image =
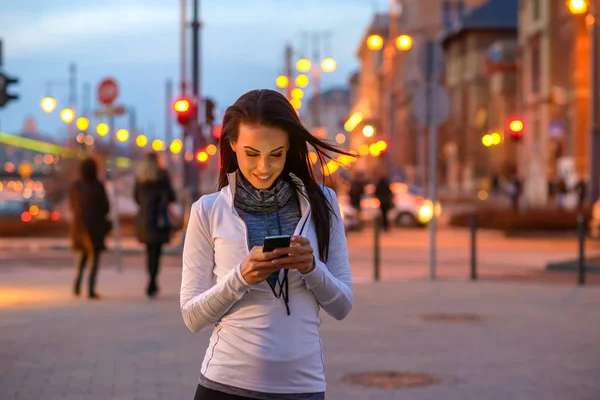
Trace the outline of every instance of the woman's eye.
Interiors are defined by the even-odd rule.
[[[282,156],[282,153],[277,153],[279,154],[271,154],[272,157],[274,157],[278,158]]]
[[[260,155],[253,153],[254,154],[247,153],[245,154],[249,157],[257,157]]]

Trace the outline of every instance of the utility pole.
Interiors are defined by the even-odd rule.
[[[77,104],[77,75],[76,77],[77,70],[75,62],[69,65],[69,107],[78,115]],[[68,124],[68,146],[71,147],[75,145],[75,137],[76,133],[75,126],[75,118]]]
[[[194,107],[196,114],[192,120],[191,127],[191,132],[194,151],[201,146],[202,132],[202,125],[199,121],[199,117],[203,114],[201,110],[200,71],[200,31],[201,27],[200,18],[200,0],[194,0],[192,30],[192,90]],[[199,164],[192,161],[190,175],[190,196],[192,202],[196,201],[199,197],[200,176],[199,171]]]
[[[171,79],[166,80],[165,95],[165,134],[166,146],[168,147],[173,139],[172,136],[172,117],[171,119],[172,111],[171,104],[173,96],[173,83]],[[167,170],[170,170],[171,166],[171,155],[167,151],[166,164]]]
[[[315,103],[313,107],[314,113],[314,124],[317,128],[321,126],[321,121],[320,92],[321,92],[320,85],[321,76],[320,55],[320,37],[318,33],[314,33],[313,40],[313,60],[311,64],[314,64],[311,69],[312,71],[313,87],[312,96],[312,101]]]
[[[294,87],[293,66],[293,50],[291,44],[286,44],[285,49],[285,75],[288,79],[288,84],[286,89],[287,91],[286,96],[288,100],[291,100],[291,93]]]

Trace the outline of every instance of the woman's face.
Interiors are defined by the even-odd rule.
[[[288,136],[286,132],[279,128],[260,125],[250,125],[241,123],[239,127],[239,132],[237,141],[231,143],[231,147],[236,154],[238,165],[240,170],[246,179],[257,189],[266,189],[270,187],[280,175],[284,167],[286,160],[286,153],[289,147]]]

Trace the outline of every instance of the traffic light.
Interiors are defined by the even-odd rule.
[[[214,122],[215,118],[214,113],[215,103],[212,99],[208,98],[206,100],[206,105],[205,124],[211,126],[212,126]]]
[[[17,100],[20,96],[13,94],[9,93],[8,90],[10,85],[18,83],[20,79],[10,77],[0,72],[0,108],[4,107],[8,103],[13,100]]]
[[[523,134],[524,124],[521,119],[516,118],[518,119],[512,119],[509,123],[509,132],[510,136],[513,141],[520,141],[522,137]]]
[[[177,120],[179,124],[185,126],[189,124],[192,120],[194,116],[194,107],[191,101],[186,98],[180,98],[173,103],[173,108],[177,115]]]

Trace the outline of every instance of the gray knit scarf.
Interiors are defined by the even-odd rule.
[[[242,173],[238,170],[236,174],[236,189],[234,197],[234,206],[239,209],[251,214],[268,214],[276,212],[283,207],[296,199],[296,192],[292,184],[284,179],[280,176],[269,189],[257,189],[244,177]]]

